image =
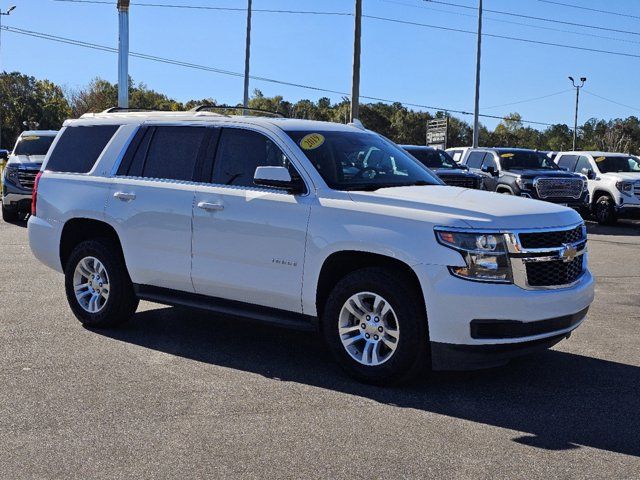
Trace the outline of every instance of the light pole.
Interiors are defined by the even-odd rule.
[[[130,0],[118,0],[117,4],[117,8],[119,15],[119,34],[118,57],[118,107],[125,108],[129,108],[129,94],[128,90],[129,82],[128,64],[129,54],[129,12]]]
[[[353,66],[352,77],[351,103],[350,120],[352,122],[359,118],[359,102],[360,80],[360,68],[361,46],[361,32],[362,10],[362,0],[355,0],[355,7],[354,38]]]
[[[479,0],[478,7],[478,16],[477,39],[476,66],[475,89],[474,116],[473,139],[473,147],[476,148],[479,146],[479,108],[480,88],[481,54],[482,23],[482,13],[483,9],[482,0]]]
[[[578,85],[572,76],[568,77],[576,90],[576,96],[575,115],[574,120],[573,143],[573,151],[576,151],[577,139],[578,112],[579,102],[579,91],[584,85],[587,79],[586,77],[581,77]]]
[[[243,104],[244,108],[243,115],[249,115],[247,110],[249,103],[250,59],[251,31],[252,4],[252,0],[248,0],[247,5],[246,35],[245,50],[245,60],[244,81]]]
[[[12,6],[5,12],[4,13],[1,9],[0,12],[0,55],[1,53],[1,48],[2,44],[1,40],[2,32],[2,17],[10,15],[12,11],[16,8],[16,6]],[[2,144],[1,142],[2,138],[1,131],[2,133],[2,114],[0,110],[0,149]],[[3,71],[1,67],[1,61],[0,63],[0,76],[3,72]],[[0,98],[0,108],[2,105],[2,98]]]

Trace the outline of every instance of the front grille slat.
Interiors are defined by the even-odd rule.
[[[34,188],[35,179],[39,170],[18,170],[18,180],[21,186],[27,188]]]
[[[479,179],[473,177],[461,175],[438,175],[447,185],[452,186],[474,189],[479,188]]]
[[[556,248],[560,247],[564,244],[572,244],[580,241],[584,239],[583,226],[581,225],[570,230],[524,233],[520,233],[519,236],[521,246],[526,249],[543,248]]]
[[[534,181],[539,198],[570,198],[577,199],[581,197],[583,186],[583,180],[580,178],[538,178]]]
[[[579,256],[570,262],[565,262],[562,260],[556,260],[545,262],[534,262],[526,264],[526,272],[529,285],[535,287],[544,287],[568,285],[574,282],[579,278],[583,271],[583,256]]]

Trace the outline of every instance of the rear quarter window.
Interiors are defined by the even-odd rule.
[[[68,173],[87,173],[92,169],[98,158],[119,127],[119,125],[97,125],[93,126],[87,126],[67,127],[58,141],[50,157],[46,167],[47,171],[63,172]]]

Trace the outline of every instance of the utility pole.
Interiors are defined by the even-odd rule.
[[[479,110],[480,88],[481,57],[482,20],[482,13],[483,9],[482,4],[482,0],[478,0],[478,16],[477,39],[476,73],[475,84],[475,94],[474,115],[473,138],[473,147],[476,148],[479,146]]]
[[[10,15],[12,11],[16,8],[16,6],[12,6],[5,12],[4,13],[1,9],[0,12],[0,55],[1,53],[1,49],[2,43],[1,39],[2,31],[2,17]],[[0,110],[0,149],[2,144],[1,142],[2,138],[1,131],[2,133],[2,113]],[[0,64],[0,74],[4,73],[1,67],[1,61]],[[0,107],[2,106],[1,97],[0,99]]]
[[[579,91],[584,85],[587,79],[586,77],[581,77],[579,85],[576,83],[573,77],[569,76],[568,78],[572,83],[574,88],[576,88],[576,96],[575,113],[574,120],[573,143],[573,151],[576,151],[577,145],[577,133],[578,119],[579,97]]]
[[[361,37],[362,4],[362,0],[355,0],[355,13],[354,36],[354,46],[353,69],[352,83],[351,100],[351,110],[350,121],[353,122],[354,120],[359,118],[359,100],[360,78]]]
[[[128,108],[129,104],[129,94],[128,90],[129,82],[128,62],[129,58],[129,10],[130,0],[118,0],[117,7],[119,14],[119,28],[118,63],[118,107],[124,108]]]
[[[248,112],[247,110],[249,103],[249,84],[250,62],[250,54],[251,32],[252,1],[253,0],[248,0],[247,7],[246,37],[245,56],[244,86],[243,105],[245,109],[242,114],[247,116]]]

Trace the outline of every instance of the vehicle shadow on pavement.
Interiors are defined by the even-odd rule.
[[[588,234],[593,235],[629,236],[640,236],[640,221],[626,221],[619,221],[614,225],[603,225],[593,222],[586,222]]]
[[[359,384],[343,374],[324,349],[319,338],[313,334],[276,328],[217,316],[205,312],[169,307],[138,313],[131,323],[117,330],[101,330],[97,333],[122,341],[201,362],[254,373],[278,380],[301,383],[367,398],[388,405],[425,411],[522,432],[512,440],[533,447],[552,450],[574,449],[586,446],[640,457],[640,367],[551,350],[517,360],[502,368],[475,372],[453,373],[425,373],[425,377],[403,387],[383,388]]]

